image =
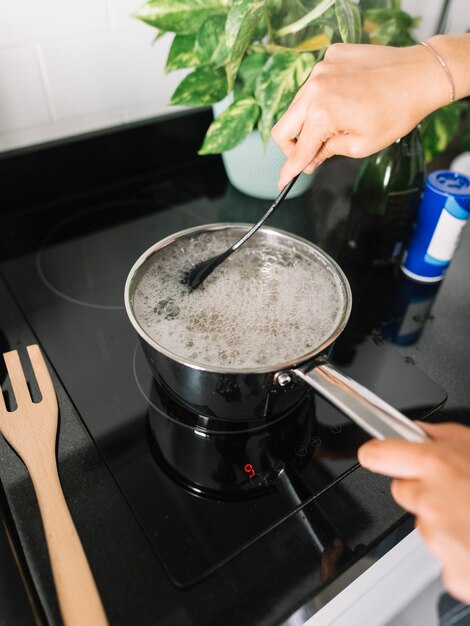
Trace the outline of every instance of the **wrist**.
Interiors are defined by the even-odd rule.
[[[442,57],[430,43],[426,42],[421,42],[421,44],[424,48],[428,50],[442,69],[446,76],[449,90],[449,99],[448,104],[453,103],[456,99],[456,93],[454,80],[451,72],[447,64]]]
[[[458,35],[454,36],[448,35],[435,35],[429,39],[427,43],[431,45],[434,49],[444,61],[453,80],[455,91],[455,99],[457,100],[466,96],[470,95],[470,74],[468,70],[470,63],[470,35]],[[444,69],[440,69],[444,74]]]
[[[411,58],[411,63],[413,83],[412,91],[407,97],[412,98],[415,102],[415,112],[420,114],[420,119],[422,119],[434,111],[450,103],[450,85],[448,76],[438,60],[430,50],[421,45],[416,45],[406,49],[409,53]]]

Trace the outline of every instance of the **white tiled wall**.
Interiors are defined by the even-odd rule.
[[[453,0],[446,27],[447,32],[453,33],[470,32],[470,5],[469,0]]]
[[[0,0],[0,152],[155,116],[176,110],[166,104],[183,74],[178,72],[165,76],[163,70],[171,38],[170,34],[152,45],[154,30],[130,16],[144,0]],[[403,6],[413,14],[424,16],[418,31],[419,38],[425,38],[433,32],[442,0],[403,0]],[[470,26],[468,15],[468,0],[454,0],[449,23],[450,32],[461,32]]]
[[[14,0],[1,0],[0,5],[0,151],[7,150],[129,122],[173,111],[176,107],[168,107],[167,102],[183,74],[179,72],[165,76],[163,70],[172,36],[166,36],[152,45],[155,30],[130,16],[142,4],[142,0]]]
[[[434,33],[437,26],[441,8],[444,4],[444,0],[402,0],[402,7],[412,15],[421,17],[421,21],[416,31],[416,37],[420,40],[426,39]],[[456,34],[470,31],[470,4],[469,0],[451,0],[446,25],[446,32]]]
[[[420,40],[424,40],[430,37],[435,32],[435,28],[438,20],[439,13],[443,0],[402,0],[402,7],[414,17],[420,17],[420,23],[415,33],[416,38]]]

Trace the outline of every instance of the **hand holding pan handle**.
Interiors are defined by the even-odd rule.
[[[297,369],[293,370],[294,375],[300,378],[312,387],[372,436],[378,439],[397,438],[415,442],[422,442],[429,439],[425,432],[415,423],[375,394],[340,371],[328,362],[324,362],[308,371]]]

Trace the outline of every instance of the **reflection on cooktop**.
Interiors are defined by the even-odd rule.
[[[186,586],[211,573],[287,517],[301,510],[325,489],[336,483],[356,466],[356,449],[368,437],[360,429],[313,392],[295,410],[268,428],[227,433],[209,426],[209,432],[190,426],[193,418],[158,388],[150,372],[142,350],[138,347],[134,353],[135,384],[147,390],[148,412],[131,463],[121,469],[119,480],[132,506],[175,584]],[[423,396],[431,402],[442,400],[439,389],[420,372],[411,384],[398,380],[399,394],[392,399],[388,388],[388,399],[415,416],[425,417],[430,408],[422,406]],[[370,342],[363,368],[370,359],[381,371],[381,383],[371,382],[376,391],[384,390],[384,380],[393,388],[394,370],[403,361],[392,348]],[[315,520],[303,520],[310,536],[324,536],[324,545],[342,544],[345,553],[355,549],[354,545],[346,546],[325,520],[315,515]],[[357,514],[363,527],[368,523],[346,492],[337,504],[353,522]],[[399,396],[408,404],[400,404]]]
[[[156,549],[176,585],[188,585],[212,572],[319,493],[356,465],[355,449],[365,436],[338,413],[319,427],[315,419],[315,400],[313,392],[299,406],[269,427],[240,429],[231,432],[221,430],[217,424],[209,423],[207,429],[191,426],[192,418],[185,409],[175,404],[154,381],[142,351],[139,346],[134,354],[135,383],[148,392],[144,395],[149,401],[147,414],[142,420],[142,430],[131,463],[121,469],[119,481],[143,525]],[[355,509],[350,497],[345,497],[343,504],[347,508]]]
[[[224,499],[243,499],[265,495],[272,492],[282,474],[286,475],[291,472],[301,475],[310,463],[312,474],[310,480],[312,488],[302,490],[304,497],[331,483],[336,476],[321,465],[322,458],[343,456],[336,452],[334,438],[342,438],[343,428],[347,431],[355,429],[349,424],[327,427],[318,423],[315,417],[315,395],[310,393],[300,405],[287,413],[275,423],[252,431],[248,429],[244,432],[218,432],[198,426],[191,428],[175,419],[178,409],[165,392],[152,381],[150,393],[152,403],[149,407],[149,432],[151,448],[157,463],[175,480],[189,491],[198,494]],[[343,452],[345,459],[349,460],[345,468],[355,463],[355,454],[360,437],[351,437],[349,450]],[[295,501],[298,505],[302,500],[300,494]]]

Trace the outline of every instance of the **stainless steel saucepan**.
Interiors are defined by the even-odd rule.
[[[212,367],[183,358],[171,352],[148,336],[139,324],[133,309],[133,295],[138,280],[138,271],[147,260],[167,246],[183,243],[185,239],[207,232],[232,230],[234,241],[250,228],[246,224],[212,224],[189,229],[170,236],[155,244],[138,259],[130,271],[125,287],[125,303],[127,314],[139,337],[153,374],[161,386],[178,401],[200,416],[233,422],[239,421],[268,422],[286,413],[303,399],[309,388],[313,388],[371,435],[380,439],[393,437],[413,441],[422,441],[428,438],[423,430],[404,415],[372,392],[341,372],[328,361],[328,351],[347,323],[352,305],[351,291],[346,277],[336,262],[315,245],[304,239],[273,228],[262,228],[257,235],[266,241],[279,242],[305,252],[306,247],[337,277],[343,309],[335,329],[313,350],[286,362],[257,368],[243,369]]]

